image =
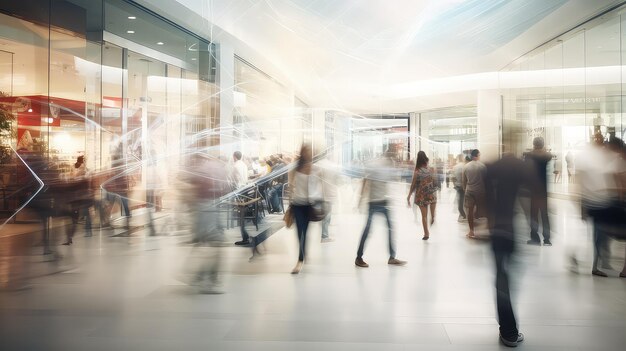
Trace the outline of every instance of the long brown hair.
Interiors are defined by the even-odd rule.
[[[307,144],[302,144],[300,151],[300,155],[298,159],[296,169],[297,171],[301,171],[305,165],[312,162],[312,152],[311,147]]]
[[[426,155],[424,151],[419,151],[417,155],[416,165],[415,166],[415,170],[425,167],[428,165],[429,159]]]

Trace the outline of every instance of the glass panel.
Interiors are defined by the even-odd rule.
[[[303,118],[308,118],[307,113],[294,113],[294,98],[291,92],[272,78],[236,57],[235,64],[235,88],[233,120],[236,134],[241,145],[241,151],[248,157],[264,157],[276,153],[294,153],[298,150],[303,140]]]
[[[608,133],[615,133],[615,119],[620,117],[621,111],[620,50],[620,17],[614,17],[599,25],[588,30],[585,37],[585,66],[586,90],[585,109],[588,140],[591,140],[591,134],[600,133],[608,140]]]
[[[85,8],[85,4],[76,4],[66,1],[51,1],[50,59],[49,92],[50,99],[49,114],[49,153],[63,174],[70,176],[75,162],[78,156],[84,156],[89,169],[94,170],[100,162],[96,157],[100,155],[98,134],[99,110],[101,93],[100,86],[101,44],[97,41],[92,41],[88,39],[100,39],[91,33],[101,30],[101,3],[94,1],[89,3],[89,9]]]

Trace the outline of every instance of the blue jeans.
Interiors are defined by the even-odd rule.
[[[331,221],[332,205],[329,201],[327,204],[328,212],[326,216],[322,221],[322,239],[330,238],[329,237],[329,225]]]
[[[270,206],[271,210],[274,211],[279,211],[283,208],[282,207],[280,203],[280,198],[282,195],[282,190],[283,184],[278,184],[268,191]]]
[[[300,262],[304,261],[305,254],[306,236],[309,223],[309,219],[310,213],[312,209],[310,205],[293,205],[292,203],[291,208],[295,218],[296,225],[299,244],[299,260]]]
[[[371,224],[374,213],[380,213],[384,215],[386,219],[388,229],[389,251],[390,258],[395,258],[396,253],[392,227],[390,216],[386,201],[381,201],[379,202],[369,202],[369,208],[367,222],[362,234],[359,247],[357,253],[357,258],[362,258],[364,249],[365,243],[369,234]]]

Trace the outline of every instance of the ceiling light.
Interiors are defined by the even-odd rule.
[[[192,61],[196,61],[196,58],[191,58]]]
[[[128,19],[133,20],[137,18],[134,16],[128,16]]]
[[[164,43],[162,42],[157,42],[157,45],[164,45]]]
[[[32,113],[33,111],[32,107],[31,109],[30,107],[28,110],[29,113]]]
[[[127,30],[127,33],[129,34],[133,34],[136,32],[133,30]]]

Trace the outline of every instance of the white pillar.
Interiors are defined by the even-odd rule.
[[[414,160],[421,146],[419,137],[421,132],[420,129],[420,114],[412,111],[409,115],[409,123],[408,121],[410,131],[409,132],[409,143],[410,151],[409,156],[411,160]]]
[[[477,101],[478,127],[478,148],[481,153],[481,160],[484,162],[496,161],[500,155],[502,116],[502,100],[499,91],[495,90],[483,90],[478,92]]]
[[[235,60],[233,47],[224,42],[217,44],[217,61],[218,71],[217,80],[220,91],[219,98],[220,110],[219,108],[220,126],[223,129],[220,136],[220,153],[226,156],[230,156],[235,149],[241,149],[241,143],[237,146],[233,146],[233,133],[230,129],[233,125],[234,93]]]
[[[311,110],[312,117],[311,126],[311,142],[313,149],[316,154],[324,152],[327,146],[326,143],[326,110],[317,108]]]

